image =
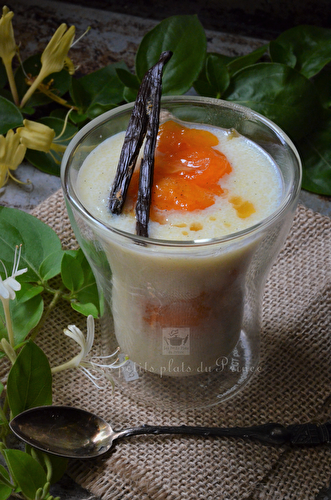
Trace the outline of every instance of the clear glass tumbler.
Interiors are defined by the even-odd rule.
[[[119,346],[123,365],[112,370],[111,375],[118,386],[130,396],[144,403],[173,408],[208,407],[222,402],[242,389],[257,370],[259,361],[261,308],[264,287],[268,273],[288,233],[297,203],[301,181],[301,166],[298,154],[290,139],[275,124],[252,110],[225,101],[200,97],[178,96],[162,98],[162,108],[178,119],[188,122],[208,124],[227,129],[232,128],[257,144],[274,159],[280,170],[283,182],[281,202],[276,211],[259,223],[242,231],[218,238],[189,241],[160,240],[140,237],[114,228],[91,215],[80,199],[75,188],[78,173],[87,155],[105,139],[126,129],[133,107],[132,103],[114,109],[93,120],[76,135],[67,148],[62,164],[62,183],[70,220],[77,239],[91,265],[96,279],[103,308],[101,323],[101,340],[105,354],[113,352]]]

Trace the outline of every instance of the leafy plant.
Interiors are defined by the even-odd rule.
[[[0,388],[0,452],[7,467],[0,465],[0,500],[6,500],[14,491],[17,496],[26,499],[45,499],[52,500],[49,490],[52,483],[58,481],[66,469],[67,461],[38,452],[29,446],[24,450],[8,445],[13,441],[8,439],[11,433],[8,420],[24,410],[41,405],[48,405],[52,403],[52,372],[78,366],[86,352],[59,366],[51,368],[47,357],[34,341],[51,312],[61,300],[68,301],[74,309],[89,317],[91,341],[89,345],[93,344],[94,327],[90,322],[99,315],[99,300],[95,280],[89,265],[81,250],[64,251],[57,235],[52,229],[33,216],[15,209],[0,207],[0,255],[2,255],[0,273],[0,358],[7,357],[11,364],[8,374]],[[80,346],[85,344],[80,331],[74,327],[71,327],[80,338]],[[14,269],[10,276],[9,269]],[[91,369],[96,368],[90,363]]]
[[[285,32],[276,39],[244,56],[230,57],[217,53],[208,53],[205,32],[196,16],[175,16],[164,20],[142,38],[137,52],[134,75],[122,61],[79,78],[75,77],[73,65],[67,55],[74,36],[74,27],[60,26],[43,52],[27,58],[13,74],[12,61],[17,52],[11,24],[13,13],[5,6],[0,24],[0,135],[0,188],[5,184],[24,157],[39,169],[58,176],[61,156],[71,138],[81,126],[102,113],[127,101],[134,100],[141,81],[147,69],[155,63],[163,50],[171,50],[174,56],[164,70],[163,91],[165,95],[182,94],[193,88],[199,95],[223,99],[246,105],[270,118],[286,131],[298,148],[303,161],[303,187],[316,193],[331,195],[331,71],[331,30],[308,26],[299,26]],[[74,366],[101,371],[100,365],[86,360],[94,333],[93,317],[99,316],[100,307],[96,283],[89,265],[81,250],[65,251],[53,230],[35,218],[21,211],[0,207],[0,358],[6,357],[11,365],[8,375],[0,384],[0,450],[5,466],[0,465],[0,500],[6,500],[12,493],[23,499],[53,499],[49,492],[50,484],[60,478],[66,467],[66,461],[36,451],[28,446],[25,451],[8,446],[9,427],[8,419],[22,411],[36,405],[52,404],[52,373]],[[69,362],[51,369],[48,359],[34,342],[53,309],[61,300],[68,301],[73,309],[89,317],[87,331],[89,341],[85,344],[82,332],[72,325],[65,333],[82,345],[82,351]],[[19,260],[26,269],[18,269]]]
[[[34,150],[34,144],[27,143],[26,159],[39,169],[59,176],[59,165],[63,151],[71,138],[79,128],[98,115],[123,103],[134,100],[145,72],[156,62],[162,50],[172,50],[173,56],[165,68],[163,80],[163,95],[182,94],[193,88],[199,95],[224,99],[247,106],[261,113],[278,124],[296,144],[303,162],[303,188],[319,194],[331,195],[330,133],[331,73],[329,66],[331,59],[331,30],[312,26],[298,26],[284,32],[276,39],[243,56],[229,57],[223,54],[207,52],[206,34],[196,15],[181,15],[164,19],[142,38],[137,51],[135,62],[135,74],[131,73],[123,61],[112,64],[79,78],[67,71],[64,62],[56,66],[49,64],[49,70],[57,68],[57,72],[47,75],[29,98],[25,99],[26,94],[45,68],[49,51],[47,47],[41,56],[37,54],[23,61],[11,80],[8,76],[8,62],[0,66],[0,113],[2,117],[0,133],[5,134],[11,129],[20,128],[26,119],[36,119],[55,131],[56,136],[45,150]],[[18,98],[11,92],[12,80],[16,83]],[[72,26],[62,37],[70,39]],[[67,109],[71,110],[69,120],[65,118]],[[56,51],[54,59],[63,61]],[[58,51],[64,55],[62,45]],[[4,12],[3,19],[10,14]],[[65,48],[69,50],[68,42]]]
[[[29,270],[20,277],[23,286],[10,306],[13,312],[14,334],[21,343],[26,337],[27,333],[38,324],[40,329],[40,320],[43,314],[43,323],[60,300],[64,300],[70,303],[71,307],[86,315],[92,314],[96,318],[99,314],[99,300],[95,279],[88,263],[81,249],[67,251],[63,250],[58,236],[50,227],[29,214],[15,209],[0,207],[0,253],[4,267],[9,270],[13,265],[13,252],[16,245],[22,244],[21,263]],[[53,299],[45,309],[43,297],[44,293],[51,294]],[[0,339],[5,336],[4,326],[0,330]],[[60,285],[56,286],[56,280],[57,276],[61,276]],[[0,317],[3,317],[3,309],[0,304]],[[28,308],[30,318],[27,322],[26,312]],[[0,269],[0,275],[4,277],[4,271]],[[65,265],[69,258],[71,265]]]

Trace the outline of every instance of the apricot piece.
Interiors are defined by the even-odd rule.
[[[221,178],[232,171],[232,167],[224,154],[215,147],[219,142],[217,137],[209,131],[200,129],[186,127],[172,120],[168,120],[159,127],[157,146],[155,154],[154,175],[152,192],[151,219],[161,222],[164,220],[164,211],[179,210],[187,211],[202,210],[214,204],[216,197],[222,195],[223,191],[220,182]],[[134,172],[128,193],[126,205],[126,210],[132,211],[138,194],[139,172]]]

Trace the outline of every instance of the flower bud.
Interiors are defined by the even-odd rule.
[[[52,73],[61,71],[64,67],[65,63],[68,64],[67,58],[68,59],[67,55],[74,38],[75,34],[75,27],[71,26],[67,31],[67,25],[63,23],[59,27],[54,34],[41,56],[42,70],[43,75],[49,75]]]
[[[5,64],[10,63],[16,52],[16,46],[12,24],[12,19],[14,15],[13,11],[9,11],[8,7],[4,6],[2,16],[0,20],[0,56],[3,60]]]

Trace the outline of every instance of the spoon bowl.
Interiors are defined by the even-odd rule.
[[[102,418],[82,409],[66,406],[43,406],[27,410],[17,415],[10,423],[10,427],[16,436],[33,447],[45,452],[68,458],[80,459],[97,457],[109,451],[114,440],[119,438],[136,435],[151,434],[155,435],[164,434],[173,434],[245,438],[254,439],[263,443],[278,445],[289,443],[293,445],[318,445],[331,442],[331,422],[319,425],[310,423],[285,426],[275,423],[269,423],[248,427],[203,427],[182,425],[178,426],[155,426],[145,425],[116,431]]]
[[[91,458],[96,457],[106,452],[111,448],[114,437],[114,433],[110,425],[103,419],[87,411],[73,407],[59,406],[45,406],[30,409],[18,415],[11,421],[10,426],[13,432],[22,440],[39,450],[69,458]]]

